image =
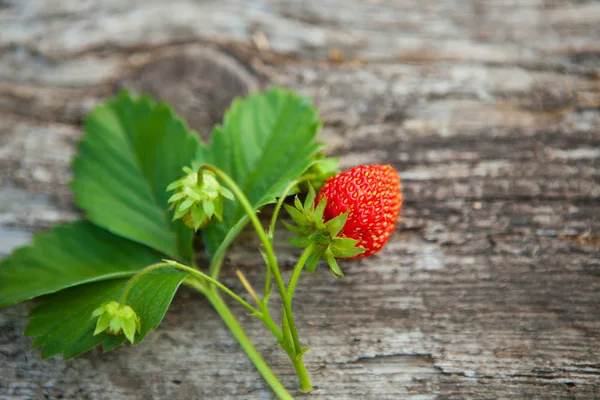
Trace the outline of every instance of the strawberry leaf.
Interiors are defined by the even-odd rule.
[[[316,110],[308,100],[283,89],[277,88],[265,93],[256,93],[244,99],[236,99],[229,110],[225,115],[223,125],[213,128],[210,146],[204,154],[207,159],[201,160],[219,168],[229,175],[242,189],[255,209],[272,202],[279,196],[290,182],[296,179],[314,162],[313,157],[321,145],[314,142],[320,123]],[[214,222],[203,231],[203,236],[208,252],[213,254],[223,241],[229,231],[245,214],[238,202],[225,202],[222,223]]]
[[[314,220],[319,221],[323,221],[324,217],[324,211],[326,207],[327,203],[327,197],[323,196],[315,209],[313,216]]]
[[[309,221],[306,215],[301,212],[302,208],[298,209],[291,206],[287,204],[284,204],[284,207],[292,219],[295,223],[301,226],[306,224]]]
[[[31,320],[24,333],[28,336],[35,336],[32,347],[43,346],[42,359],[61,353],[65,359],[74,357],[89,350],[103,342],[105,352],[114,349],[125,341],[125,335],[112,336],[104,332],[93,336],[97,319],[91,317],[93,311],[106,301],[118,301],[122,291],[129,279],[114,279],[106,281],[85,284],[42,297],[37,307],[32,310],[29,316]],[[135,337],[135,343],[139,343],[151,329],[156,329],[163,318],[179,285],[187,275],[171,269],[162,269],[146,275],[142,275],[130,292],[127,303],[136,311],[141,321],[141,330]]]
[[[348,218],[349,212],[347,211],[343,213],[325,223],[326,228],[331,237],[336,237],[340,233],[344,226]]]
[[[338,265],[336,260],[333,255],[329,252],[328,251],[325,255],[325,259],[329,265],[331,274],[335,277],[341,277],[343,278],[344,276],[341,270]]]
[[[359,242],[358,240],[349,238],[334,238],[329,248],[333,255],[337,258],[349,258],[354,257],[364,252],[367,249],[360,247],[355,247]]]
[[[182,176],[182,167],[187,166],[204,151],[197,137],[189,131],[184,122],[177,118],[170,107],[164,104],[156,104],[146,97],[135,99],[124,92],[117,97],[94,109],[85,121],[85,134],[79,146],[79,154],[73,163],[75,178],[71,185],[78,206],[86,212],[86,217],[95,224],[115,234],[149,246],[173,258],[186,261],[191,257],[192,231],[179,221],[172,222],[174,210],[168,211],[168,194],[165,187]]]
[[[301,248],[304,248],[308,246],[311,242],[311,241],[308,237],[304,236],[293,236],[288,239],[289,243],[293,246]]]
[[[305,265],[306,269],[311,272],[315,272],[317,266],[323,254],[323,250],[319,249],[318,250],[312,253],[309,257]]]
[[[294,198],[294,207],[299,210],[303,210],[303,206],[301,201],[297,195]]]
[[[314,204],[316,195],[312,185],[309,184],[309,188],[308,193],[305,199],[304,206],[303,211],[304,209],[304,213],[308,214],[313,212],[314,210]]]
[[[284,226],[285,227],[292,232],[296,233],[301,234],[305,233],[305,229],[303,227],[297,226],[290,224],[285,221],[281,221]]]
[[[315,243],[328,245],[332,239],[320,232],[316,232],[316,233],[311,234],[308,238],[310,241]]]
[[[117,236],[88,222],[79,221],[56,227],[50,231],[36,235],[32,245],[16,249],[11,256],[0,263],[0,307],[81,284],[97,281],[131,276],[147,265],[160,261],[161,254],[143,245]]]

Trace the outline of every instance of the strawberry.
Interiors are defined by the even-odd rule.
[[[327,201],[323,216],[324,220],[328,221],[346,212],[348,217],[338,236],[358,240],[356,247],[366,248],[364,252],[350,258],[352,259],[366,257],[378,252],[389,239],[395,228],[397,218],[401,210],[402,202],[401,186],[399,175],[391,165],[368,165],[355,167],[345,172],[335,175],[327,181],[319,193],[317,203],[326,197]]]

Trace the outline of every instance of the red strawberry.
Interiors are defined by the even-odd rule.
[[[362,247],[368,249],[362,253],[352,258],[360,258],[369,256],[379,251],[393,233],[402,204],[402,198],[400,180],[399,176],[395,169],[389,165],[370,165],[355,167],[345,172],[336,175],[327,181],[318,195],[317,204],[324,197],[328,198],[323,218],[328,221],[343,213],[348,211],[348,218],[339,236],[358,240],[356,247]]]

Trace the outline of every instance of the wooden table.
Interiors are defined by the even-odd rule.
[[[302,278],[294,304],[301,335],[311,347],[305,358],[318,390],[302,399],[600,399],[600,3],[592,1],[510,1],[274,0],[269,1],[115,0],[0,0],[0,256],[30,241],[32,233],[79,217],[67,188],[70,161],[81,133],[81,120],[92,107],[124,86],[170,101],[205,139],[233,97],[277,83],[313,96],[325,123],[320,137],[346,168],[361,163],[392,163],[402,173],[405,201],[401,224],[382,254],[362,261],[343,263],[346,280],[333,280],[325,270]],[[138,346],[126,346],[105,355],[96,350],[69,361],[56,357],[43,361],[23,335],[29,304],[0,309],[0,399],[269,399],[271,392],[206,301],[190,291],[181,290],[160,328]],[[293,393],[298,386],[289,362],[260,324],[233,305],[261,353]],[[233,250],[225,268],[225,282],[240,290],[232,266],[241,267],[254,282],[262,275],[261,259],[250,231]],[[287,276],[298,253],[283,242],[276,246]]]

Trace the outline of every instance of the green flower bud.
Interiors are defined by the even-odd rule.
[[[234,198],[231,192],[220,184],[216,178],[214,173],[210,171],[202,169],[195,171],[187,167],[182,168],[187,175],[172,183],[167,187],[167,191],[175,191],[168,201],[171,205],[171,209],[175,210],[173,220],[180,219],[188,226],[196,231],[205,226],[215,217],[221,221],[223,214],[223,209],[224,197],[233,201]]]
[[[123,305],[116,301],[112,301],[102,305],[92,313],[92,318],[98,318],[94,335],[104,332],[116,336],[124,333],[127,339],[133,344],[134,342],[135,332],[139,333],[141,328],[140,319],[135,312],[130,306]]]

